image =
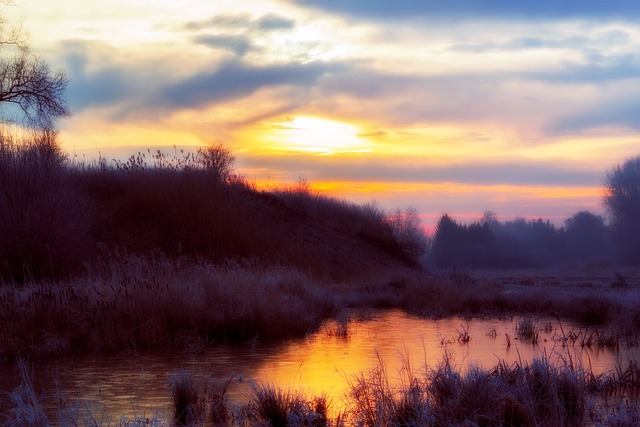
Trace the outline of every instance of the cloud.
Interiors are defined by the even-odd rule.
[[[532,72],[522,71],[519,75],[521,79],[527,79],[552,83],[558,83],[571,84],[587,82],[588,83],[602,83],[630,79],[640,79],[640,55],[633,53],[627,53],[623,54],[615,54],[589,57],[587,63],[567,63],[557,70],[540,70]]]
[[[609,0],[548,0],[526,1],[498,0],[399,0],[395,1],[381,0],[289,0],[299,5],[308,6],[356,18],[381,20],[396,19],[422,19],[452,21],[485,19],[496,20],[550,20],[585,19],[636,21],[640,16],[640,2],[633,0],[620,0],[613,2]]]
[[[429,164],[428,159],[382,159],[374,157],[341,157],[338,161],[332,156],[285,155],[281,156],[253,156],[249,153],[243,153],[241,157],[243,168],[265,168],[270,170],[293,171],[300,175],[292,179],[301,178],[308,179],[311,183],[324,180],[358,182],[434,183],[452,183],[482,185],[549,186],[599,186],[602,181],[602,171],[581,168],[561,162],[523,160],[504,157],[492,160],[467,159],[456,164],[447,165]]]
[[[112,121],[125,122],[131,119],[149,118],[184,109],[199,109],[228,102],[234,102],[249,96],[264,88],[279,88],[280,95],[270,94],[271,98],[267,104],[276,115],[289,110],[307,101],[299,92],[305,93],[315,87],[324,79],[342,72],[347,68],[345,64],[318,61],[305,63],[295,62],[259,65],[239,58],[210,64],[207,70],[201,64],[186,74],[179,60],[169,60],[163,55],[137,63],[119,61],[119,50],[105,44],[82,41],[66,41],[58,47],[69,79],[67,94],[72,111],[77,115],[87,109],[100,108]],[[267,109],[261,108],[254,111],[239,111],[234,123],[246,123],[252,120],[263,120]],[[220,38],[205,40],[210,43],[229,44],[229,48],[243,49],[242,40]]]
[[[632,84],[640,78],[640,56],[632,51],[628,32],[613,30],[586,36],[555,37],[551,35],[515,37],[485,47],[468,45],[469,50],[496,49],[534,49],[542,47],[585,49],[583,56],[571,55],[571,61],[559,62],[549,69],[524,67],[503,70],[460,68],[456,70],[424,73],[380,66],[382,62],[364,58],[337,62],[305,62],[293,60],[259,64],[247,59],[247,54],[260,47],[253,46],[251,36],[246,34],[197,34],[193,40],[216,49],[223,49],[235,53],[235,59],[211,64],[208,70],[199,65],[192,70],[181,67],[180,62],[161,55],[150,61],[122,62],[117,49],[89,42],[66,42],[61,48],[70,80],[68,94],[71,108],[75,113],[91,107],[109,108],[114,118],[123,119],[186,109],[199,109],[247,98],[264,88],[285,88],[295,101],[285,99],[284,91],[271,95],[273,108],[253,112],[238,112],[237,122],[248,124],[256,117],[264,119],[267,110],[277,112],[305,105],[320,114],[352,117],[389,126],[435,125],[488,126],[512,130],[527,137],[528,143],[539,143],[538,136],[563,134],[605,125],[622,126],[638,129],[634,114],[638,103],[624,101],[626,92],[636,94],[634,89],[607,98],[611,85]],[[215,18],[229,26],[250,22],[254,28],[286,27],[275,14],[252,19],[248,15],[219,15]],[[609,51],[602,47],[608,39],[621,44],[623,48]]]
[[[261,17],[255,21],[255,27],[260,30],[265,31],[283,30],[287,30],[295,28],[295,21],[291,19],[287,18],[274,14],[269,14]]]
[[[275,14],[268,14],[255,18],[248,14],[220,14],[201,21],[191,21],[185,24],[183,28],[187,30],[194,31],[204,30],[237,29],[252,31],[267,32],[281,30],[289,30],[295,28],[296,24],[294,20]]]
[[[168,86],[162,91],[163,100],[169,104],[190,108],[197,108],[230,100],[239,99],[248,96],[265,87],[282,86],[311,86],[315,84],[326,75],[339,71],[342,67],[338,64],[322,63],[321,62],[301,64],[296,63],[281,65],[253,65],[239,61],[231,61],[221,65],[213,71],[199,73],[184,80]]]
[[[213,48],[223,49],[231,52],[240,57],[245,56],[247,53],[255,48],[248,37],[243,35],[200,35],[193,38],[196,43],[204,45]]]
[[[640,93],[631,89],[626,97],[619,97],[614,100],[609,100],[598,104],[582,112],[568,115],[559,119],[553,121],[546,129],[549,134],[562,134],[578,132],[603,126],[621,126],[636,131],[640,131],[640,122],[638,119],[638,111],[640,111]]]
[[[248,53],[259,49],[253,41],[257,37],[276,31],[293,30],[296,25],[294,20],[275,14],[268,14],[255,18],[248,14],[221,14],[202,21],[192,21],[184,24],[183,29],[190,31],[196,31],[201,33],[192,38],[195,43],[207,46],[214,49],[220,49],[228,51],[239,57],[243,57]]]
[[[486,42],[482,43],[462,44],[457,44],[450,47],[451,50],[466,53],[480,54],[493,51],[502,51],[509,52],[539,49],[569,49],[574,50],[593,49],[595,39],[581,35],[577,35],[569,37],[558,39],[538,37],[518,37],[502,43],[492,43]]]
[[[68,94],[72,110],[76,111],[91,107],[108,105],[120,101],[128,96],[134,89],[136,85],[135,78],[136,73],[111,63],[107,55],[100,54],[101,67],[94,69],[89,66],[97,60],[90,57],[106,47],[90,43],[74,41],[67,41],[60,46],[69,79]]]

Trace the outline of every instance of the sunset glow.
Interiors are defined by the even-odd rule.
[[[351,125],[330,120],[300,116],[280,123],[274,123],[272,132],[263,137],[270,141],[272,149],[286,151],[290,150],[322,154],[330,154],[352,152],[370,152],[367,142],[358,137],[356,127]]]
[[[600,187],[607,170],[639,152],[640,137],[637,116],[640,72],[636,53],[640,44],[639,7],[626,1],[602,9],[597,2],[569,2],[560,10],[549,2],[443,5],[439,2],[346,2],[306,0],[261,0],[231,3],[120,1],[105,4],[65,0],[53,3],[40,0],[17,0],[14,6],[3,6],[3,16],[28,30],[33,51],[50,64],[65,69],[69,78],[68,96],[73,117],[59,122],[64,148],[74,155],[119,158],[149,148],[193,148],[216,141],[226,143],[236,156],[238,172],[251,181],[280,185],[304,179],[321,192],[359,201],[376,201],[387,210],[415,206],[425,218],[436,218],[444,212],[466,218],[491,210],[505,218],[542,216],[562,225],[564,215],[587,209],[603,215]]]

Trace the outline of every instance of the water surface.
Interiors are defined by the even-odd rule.
[[[547,357],[559,363],[580,361],[597,373],[613,369],[618,361],[638,357],[638,348],[622,348],[617,351],[563,346],[560,339],[576,326],[563,322],[562,326],[554,319],[534,319],[538,334],[538,344],[517,338],[516,326],[520,319],[474,319],[469,321],[458,318],[431,320],[410,316],[398,311],[387,311],[364,317],[353,318],[346,325],[330,321],[319,331],[303,339],[292,340],[276,345],[264,345],[256,341],[240,346],[220,346],[195,352],[173,352],[83,357],[71,359],[41,360],[30,362],[36,390],[46,396],[45,402],[51,410],[55,407],[56,395],[72,400],[98,401],[113,420],[126,416],[151,416],[157,411],[169,414],[170,403],[168,376],[182,370],[192,371],[199,378],[215,381],[231,380],[229,395],[233,402],[246,403],[252,382],[261,381],[305,391],[310,395],[327,394],[336,406],[341,406],[350,381],[360,373],[365,373],[383,363],[392,385],[399,385],[404,372],[409,368],[419,377],[442,362],[445,352],[455,365],[464,371],[471,363],[492,369],[500,360],[509,363],[530,361],[535,357]],[[0,365],[1,391],[11,391],[18,381],[15,365]]]

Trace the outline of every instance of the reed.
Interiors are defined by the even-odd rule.
[[[637,345],[639,338],[640,322],[636,321],[639,312],[640,301],[635,294],[597,296],[596,290],[569,301],[561,295],[553,300],[536,290],[528,290],[523,294],[505,294],[501,288],[489,283],[452,282],[448,279],[430,278],[414,271],[401,270],[347,283],[322,280],[297,268],[267,265],[255,260],[214,263],[186,258],[172,259],[159,252],[142,255],[104,248],[100,264],[73,280],[42,282],[21,287],[0,286],[0,321],[4,328],[0,338],[0,357],[11,357],[18,354],[63,355],[92,352],[98,353],[165,348],[197,349],[220,342],[268,341],[306,334],[315,330],[327,319],[337,319],[332,330],[336,337],[348,338],[348,315],[354,309],[370,310],[379,307],[396,307],[418,315],[430,317],[463,316],[523,316],[517,325],[516,338],[535,343],[538,331],[532,316],[558,315],[579,322],[583,317],[574,313],[584,300],[599,301],[597,307],[609,305],[606,324],[555,332],[554,339],[566,346],[575,346],[616,348],[621,345]],[[469,331],[463,327],[460,333],[461,342],[469,337]],[[498,298],[502,301],[498,309],[494,303]]]
[[[138,351],[165,347],[184,348],[224,341],[245,342],[257,336],[263,341],[304,334],[319,327],[324,319],[333,316],[340,305],[338,296],[328,292],[311,277],[295,269],[283,267],[247,267],[239,265],[217,266],[206,263],[175,261],[157,255],[154,259],[132,255],[118,255],[120,261],[108,264],[112,267],[96,276],[61,285],[42,285],[17,289],[13,287],[0,288],[0,324],[6,325],[0,337],[0,357],[9,357],[18,354],[67,354],[87,352],[115,352],[127,349]]]
[[[529,318],[522,318],[517,322],[516,327],[516,334],[520,340],[525,340],[531,342],[535,346],[538,342],[538,334],[537,327],[533,319]]]
[[[205,397],[203,394],[203,387],[191,372],[184,371],[171,375],[169,378],[174,417],[176,424],[184,426],[197,424],[204,422],[206,408],[205,405]]]
[[[229,409],[229,400],[227,394],[228,389],[232,380],[231,378],[223,381],[215,382],[208,387],[207,394],[207,402],[209,410],[209,420],[213,423],[218,425],[227,423],[232,419],[232,415]]]
[[[229,380],[210,387],[189,372],[171,374],[174,420],[166,420],[159,413],[149,417],[114,420],[102,411],[99,402],[80,401],[59,405],[56,413],[47,415],[43,409],[43,397],[36,392],[29,372],[23,361],[18,364],[22,382],[9,396],[9,409],[0,415],[3,426],[49,426],[52,418],[61,426],[90,425],[97,427],[112,426],[149,426],[190,425],[194,426],[213,425],[332,426],[357,425],[371,427],[396,426],[509,425],[535,426],[546,425],[580,426],[587,425],[636,425],[640,411],[640,377],[637,361],[630,360],[623,369],[621,362],[614,371],[596,375],[590,368],[574,363],[572,358],[560,356],[555,359],[544,357],[528,362],[506,363],[502,361],[490,369],[473,366],[461,371],[448,354],[434,367],[425,366],[417,376],[406,359],[399,382],[390,377],[381,358],[373,368],[349,378],[343,407],[338,414],[332,412],[326,396],[309,397],[301,391],[264,382],[254,383],[247,406],[233,407],[225,398]]]
[[[320,427],[328,425],[328,402],[325,395],[309,399],[301,392],[263,382],[258,382],[252,386],[251,402],[249,404],[249,417],[252,423],[265,423],[273,427],[302,426],[315,426]]]
[[[17,362],[17,367],[20,373],[21,383],[9,396],[11,406],[9,413],[6,417],[7,419],[3,425],[14,427],[43,427],[48,425],[48,419],[44,411],[42,403],[42,398],[34,389],[30,371],[25,361],[20,358]]]

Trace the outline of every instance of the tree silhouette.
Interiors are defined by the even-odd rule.
[[[604,203],[609,212],[615,246],[622,261],[633,264],[640,264],[640,155],[626,160],[623,164],[615,166],[606,176],[605,181],[606,193],[604,199]]]
[[[592,261],[608,255],[609,245],[607,230],[604,220],[601,216],[592,213],[588,211],[580,211],[565,221],[565,229],[568,253],[568,256],[574,260],[583,262]]]
[[[196,160],[197,164],[212,175],[219,181],[224,181],[230,179],[233,171],[235,159],[228,147],[221,143],[215,143],[208,146],[199,148],[196,155]]]
[[[433,259],[436,265],[443,268],[449,267],[457,267],[462,261],[459,247],[464,233],[464,227],[458,224],[457,222],[450,218],[448,214],[444,214],[440,219],[437,225],[433,242]]]
[[[48,129],[52,128],[54,120],[59,117],[64,117],[70,114],[66,104],[65,92],[67,84],[67,79],[64,70],[52,71],[47,64],[29,51],[26,34],[19,28],[7,30],[7,25],[4,19],[0,18],[0,90],[0,103],[16,105],[22,111],[26,123],[37,128]]]
[[[420,226],[420,219],[417,210],[411,206],[404,211],[397,209],[390,218],[389,221],[393,231],[394,236],[404,252],[416,258],[422,255],[427,251],[429,242],[426,236]]]

